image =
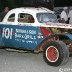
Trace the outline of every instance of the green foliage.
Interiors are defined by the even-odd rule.
[[[15,8],[16,6],[14,2],[14,0],[6,0],[6,4],[11,8]]]
[[[3,8],[3,5],[0,1],[0,12]]]

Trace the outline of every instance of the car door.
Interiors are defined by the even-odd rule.
[[[35,26],[33,26],[35,23],[35,19],[31,14],[25,13],[19,13],[18,16],[18,22],[19,28],[15,31],[17,31],[17,35],[15,36],[18,36],[18,34],[21,34],[21,37],[17,39],[20,39],[21,41],[21,46],[22,46],[27,49],[35,49],[36,47],[39,43],[39,41],[42,41],[38,39],[38,35],[40,32],[39,27]]]
[[[9,23],[11,24],[2,25],[2,36],[3,42],[5,47],[16,48],[21,49],[25,49],[34,50],[37,46],[42,40],[43,38],[38,37],[42,35],[40,31],[39,27],[35,26],[31,26],[35,23],[35,20],[31,14],[23,13],[19,13],[18,16],[18,20],[17,18],[18,24],[18,25],[13,24]],[[10,21],[12,20],[7,19]]]

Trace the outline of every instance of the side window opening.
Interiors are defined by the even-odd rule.
[[[8,19],[8,22],[14,22],[15,18],[15,14],[14,13],[10,15]]]
[[[20,13],[18,16],[18,22],[27,23],[34,23],[34,19],[32,15],[25,13]]]

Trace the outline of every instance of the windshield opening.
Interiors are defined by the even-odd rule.
[[[57,21],[57,16],[55,14],[51,13],[37,13],[37,16],[38,22],[42,23],[53,22],[55,23],[59,21]]]

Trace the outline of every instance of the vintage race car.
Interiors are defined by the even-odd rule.
[[[43,8],[33,8],[27,7],[29,8],[16,8],[9,11],[4,18],[2,22],[0,22],[0,47],[5,48],[17,49],[22,50],[29,50],[37,53],[43,51],[43,57],[46,63],[47,63],[52,66],[58,66],[67,62],[69,57],[69,55],[72,51],[72,25],[68,24],[64,24],[58,23],[57,18],[53,11],[50,10],[42,7]]]

